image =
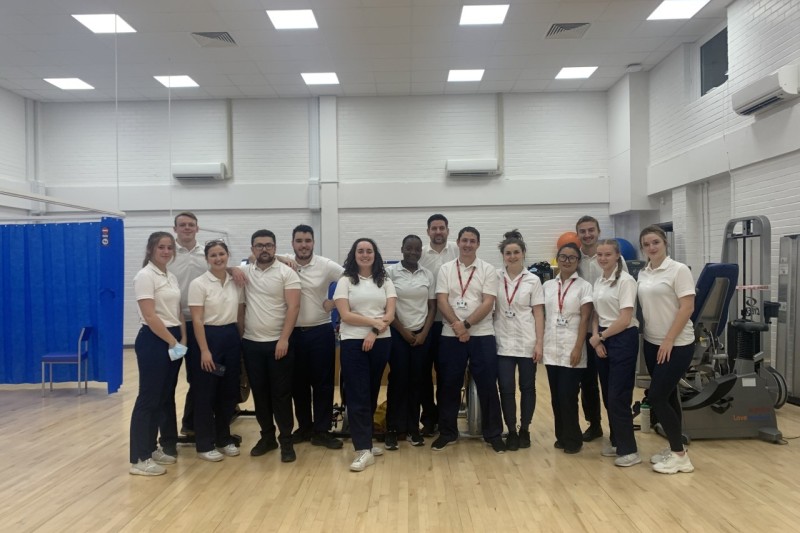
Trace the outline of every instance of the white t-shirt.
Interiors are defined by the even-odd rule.
[[[544,295],[542,285],[538,277],[525,269],[515,278],[511,279],[505,269],[498,269],[498,285],[494,316],[494,326],[498,355],[524,357],[531,358],[536,342],[535,320],[532,311],[533,307],[537,305],[544,305]]]
[[[134,278],[133,283],[134,293],[137,301],[145,299],[153,299],[156,313],[166,327],[180,326],[181,322],[181,293],[178,281],[172,272],[164,273],[150,261],[146,266],[139,271]],[[137,304],[137,310],[141,324],[148,325],[141,311]]]
[[[615,279],[615,273],[608,280],[600,276],[596,281],[593,288],[593,303],[598,316],[600,327],[607,328],[618,319],[621,309],[632,308],[632,316],[627,328],[638,326],[636,315],[637,284],[633,277],[626,272],[621,272],[616,284],[611,286]]]
[[[347,276],[342,276],[338,282],[334,294],[334,300],[346,299],[352,312],[368,318],[382,318],[386,312],[386,306],[388,298],[396,298],[397,296],[393,282],[387,277],[379,288],[371,277],[366,278],[359,276],[359,283],[354,285]],[[371,330],[371,326],[355,326],[342,321],[340,325],[340,340],[364,340]],[[386,338],[392,336],[388,327],[383,333],[379,334],[376,338]]]
[[[327,258],[313,255],[308,265],[297,266],[297,273],[301,282],[301,304],[296,326],[301,327],[312,327],[332,322],[330,312],[326,312],[323,307],[324,301],[328,299],[328,291],[330,284],[337,281],[341,276],[344,270],[342,266]],[[295,262],[295,254],[286,256]]]
[[[461,321],[467,318],[482,304],[484,295],[497,296],[497,275],[496,268],[477,257],[470,266],[466,266],[457,259],[442,265],[437,278],[436,294],[447,294],[448,302],[456,315]],[[476,324],[471,324],[470,336],[483,336],[494,335],[494,330],[491,312],[485,318]],[[442,335],[452,337],[456,336],[450,324],[444,323]],[[462,299],[466,305],[462,308],[456,303]]]
[[[284,291],[288,289],[301,290],[300,279],[295,271],[276,260],[272,265],[262,271],[254,264],[249,264],[242,267],[249,280],[245,288],[245,300],[246,304],[244,338],[252,341],[263,342],[278,341],[286,318],[287,305]]]
[[[196,278],[189,284],[188,299],[189,306],[203,306],[203,321],[205,325],[220,326],[231,324],[237,322],[239,304],[244,302],[244,289],[236,287],[230,274],[226,273],[225,280],[221,281],[209,271]]]
[[[658,268],[652,269],[650,263],[638,273],[638,295],[644,319],[644,339],[653,344],[660,345],[671,327],[680,306],[679,301],[681,297],[695,294],[695,284],[691,272],[687,266],[667,257]],[[694,343],[694,328],[690,319],[675,340],[674,346],[684,346]]]
[[[571,353],[577,342],[580,325],[582,305],[592,302],[592,286],[585,280],[579,277],[576,271],[562,286],[560,276],[545,282],[543,286],[545,301],[545,327],[543,349],[544,353],[543,362],[547,365],[571,367],[570,360]],[[587,356],[585,344],[582,339],[582,353],[580,361],[576,368],[585,368],[587,364]],[[566,326],[558,326],[558,320],[560,314],[566,321]],[[559,293],[563,301],[563,308],[559,312]]]
[[[403,326],[411,331],[417,331],[423,327],[428,314],[428,300],[436,298],[435,289],[435,280],[431,271],[419,265],[416,271],[412,272],[401,265],[403,264],[399,262],[388,266],[385,271],[394,284],[397,296],[396,311],[396,317]]]
[[[168,265],[168,269],[177,277],[181,292],[181,307],[186,321],[191,321],[191,316],[188,303],[188,291],[190,283],[199,276],[208,270],[208,266],[204,252],[204,247],[198,244],[190,250],[180,245],[176,239],[176,255],[174,261]]]

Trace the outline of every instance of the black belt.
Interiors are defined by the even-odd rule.
[[[319,324],[321,325],[307,327],[299,326],[295,327],[295,330],[299,330],[301,332],[305,332],[316,329],[323,326],[329,326],[329,324]]]

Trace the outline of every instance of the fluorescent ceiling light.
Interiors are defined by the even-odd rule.
[[[708,0],[664,0],[650,15],[646,20],[663,20],[686,19],[690,19],[710,1]]]
[[[501,5],[475,5],[463,6],[459,25],[496,25],[503,24],[509,7],[508,3]]]
[[[78,78],[46,78],[43,80],[63,90],[90,90],[95,88]]]
[[[131,27],[128,23],[116,14],[86,14],[82,15],[71,15],[82,24],[95,33],[136,33],[135,29]]]
[[[589,67],[565,67],[560,70],[555,79],[583,79],[588,78],[597,70],[598,66],[593,66]]]
[[[318,28],[317,22],[311,9],[304,9],[302,10],[267,10],[266,12],[276,30],[289,29],[313,29]]]
[[[176,75],[174,76],[154,76],[154,78],[167,88],[177,88],[196,87],[200,86],[190,77],[185,75]]]
[[[301,73],[302,78],[307,85],[339,85],[338,75],[334,72],[324,72],[322,73]]]
[[[447,82],[462,82],[481,81],[484,73],[484,69],[472,69],[470,70],[450,70],[449,72]]]

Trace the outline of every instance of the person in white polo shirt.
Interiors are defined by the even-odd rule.
[[[480,244],[480,233],[476,228],[468,226],[461,229],[458,236],[459,258],[444,264],[439,271],[436,288],[438,306],[443,316],[443,330],[440,344],[439,367],[439,436],[431,445],[434,451],[443,450],[447,445],[456,441],[458,437],[457,419],[465,371],[469,362],[470,373],[476,384],[482,417],[482,428],[484,440],[498,453],[505,452],[505,445],[501,438],[502,422],[497,386],[497,351],[491,314],[497,291],[497,270],[492,265],[478,258],[476,254]]]
[[[506,442],[506,450],[513,451],[531,446],[530,427],[533,418],[536,402],[535,384],[537,365],[542,360],[544,329],[544,295],[540,279],[525,268],[526,245],[519,231],[515,229],[506,233],[499,246],[504,262],[504,268],[498,270],[498,295],[495,306],[494,323],[498,357],[498,381],[502,411],[508,431]],[[519,378],[520,400],[519,433],[517,429],[517,402],[515,392],[518,372]]]
[[[256,262],[242,267],[249,281],[245,288],[245,311],[243,345],[244,361],[253,396],[256,414],[261,430],[261,438],[251,451],[251,456],[259,456],[277,448],[280,442],[281,462],[293,462],[296,458],[292,441],[292,432],[294,421],[292,409],[292,387],[294,356],[290,340],[300,310],[300,280],[296,272],[287,266],[275,260],[276,239],[273,232],[264,229],[254,232],[251,238],[251,246]],[[278,442],[275,441],[275,423],[279,431]]]
[[[644,356],[651,379],[647,398],[652,409],[669,441],[669,447],[650,458],[654,471],[662,473],[692,472],[694,468],[683,446],[682,435],[682,416],[677,386],[691,364],[695,341],[693,327],[690,317],[694,309],[695,289],[694,280],[688,266],[671,259],[668,255],[666,233],[656,225],[643,228],[639,238],[640,245],[648,260],[647,266],[638,273],[638,294],[643,316]]]
[[[459,253],[457,244],[448,240],[449,234],[449,223],[447,217],[439,213],[430,216],[427,220],[427,234],[429,238],[429,243],[423,246],[422,253],[419,260],[419,264],[430,271],[436,280],[440,268],[443,264],[456,259]],[[433,436],[438,422],[438,409],[436,404],[433,383],[433,379],[427,379],[422,383],[421,398],[422,413],[420,419],[423,426],[421,434],[425,436]],[[438,377],[438,362],[439,346],[442,330],[442,313],[437,309],[433,324],[429,333],[430,343],[424,364],[428,374],[431,374],[431,369],[436,368]]]

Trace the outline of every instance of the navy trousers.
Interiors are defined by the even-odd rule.
[[[404,433],[419,434],[419,427],[421,396],[424,381],[431,382],[428,350],[430,343],[430,335],[421,346],[411,346],[395,328],[391,328],[392,341],[391,352],[389,360],[390,372],[388,380],[387,405],[387,429]]]
[[[193,391],[192,387],[193,375],[195,371],[193,365],[186,364],[186,379],[189,386],[185,398],[183,415],[181,423],[182,427],[190,430],[194,430],[194,414]],[[187,341],[187,353],[185,357],[187,361],[191,360],[195,356],[200,357],[200,351],[196,339],[192,321],[186,321]]]
[[[422,411],[420,422],[424,425],[432,426],[438,422],[439,416],[432,374],[432,369],[436,368],[437,380],[439,371],[438,364],[439,350],[442,328],[442,321],[434,321],[426,339],[430,343],[423,362],[424,368],[424,375],[422,383],[420,402],[421,402]]]
[[[295,355],[295,359],[292,396],[299,430],[303,431],[326,432],[331,429],[332,424],[335,370],[335,334],[330,323],[312,327],[296,327],[292,333],[291,342]]]
[[[591,335],[587,334],[586,346],[587,352],[587,367],[583,370],[580,382],[580,386],[581,402],[585,420],[592,426],[599,427],[601,422],[600,389],[598,383],[598,370],[596,366],[596,361],[597,357],[594,349],[588,340]]]
[[[372,449],[373,420],[382,378],[385,367],[388,361],[391,348],[391,338],[386,338],[376,339],[371,350],[367,352],[362,351],[363,340],[357,339],[344,340],[340,342],[341,368],[347,401],[347,412],[350,428],[351,439],[355,450],[368,450]]]
[[[617,448],[617,454],[621,456],[638,452],[634,434],[632,409],[633,393],[639,346],[638,328],[632,327],[605,340],[604,344],[607,354],[606,358],[597,358],[596,362],[602,391],[603,401],[606,406],[609,422],[611,444]]]
[[[579,450],[583,444],[581,431],[578,416],[578,392],[585,369],[553,365],[546,365],[551,394],[551,401],[554,418],[554,427],[556,440],[561,443],[566,450]]]

